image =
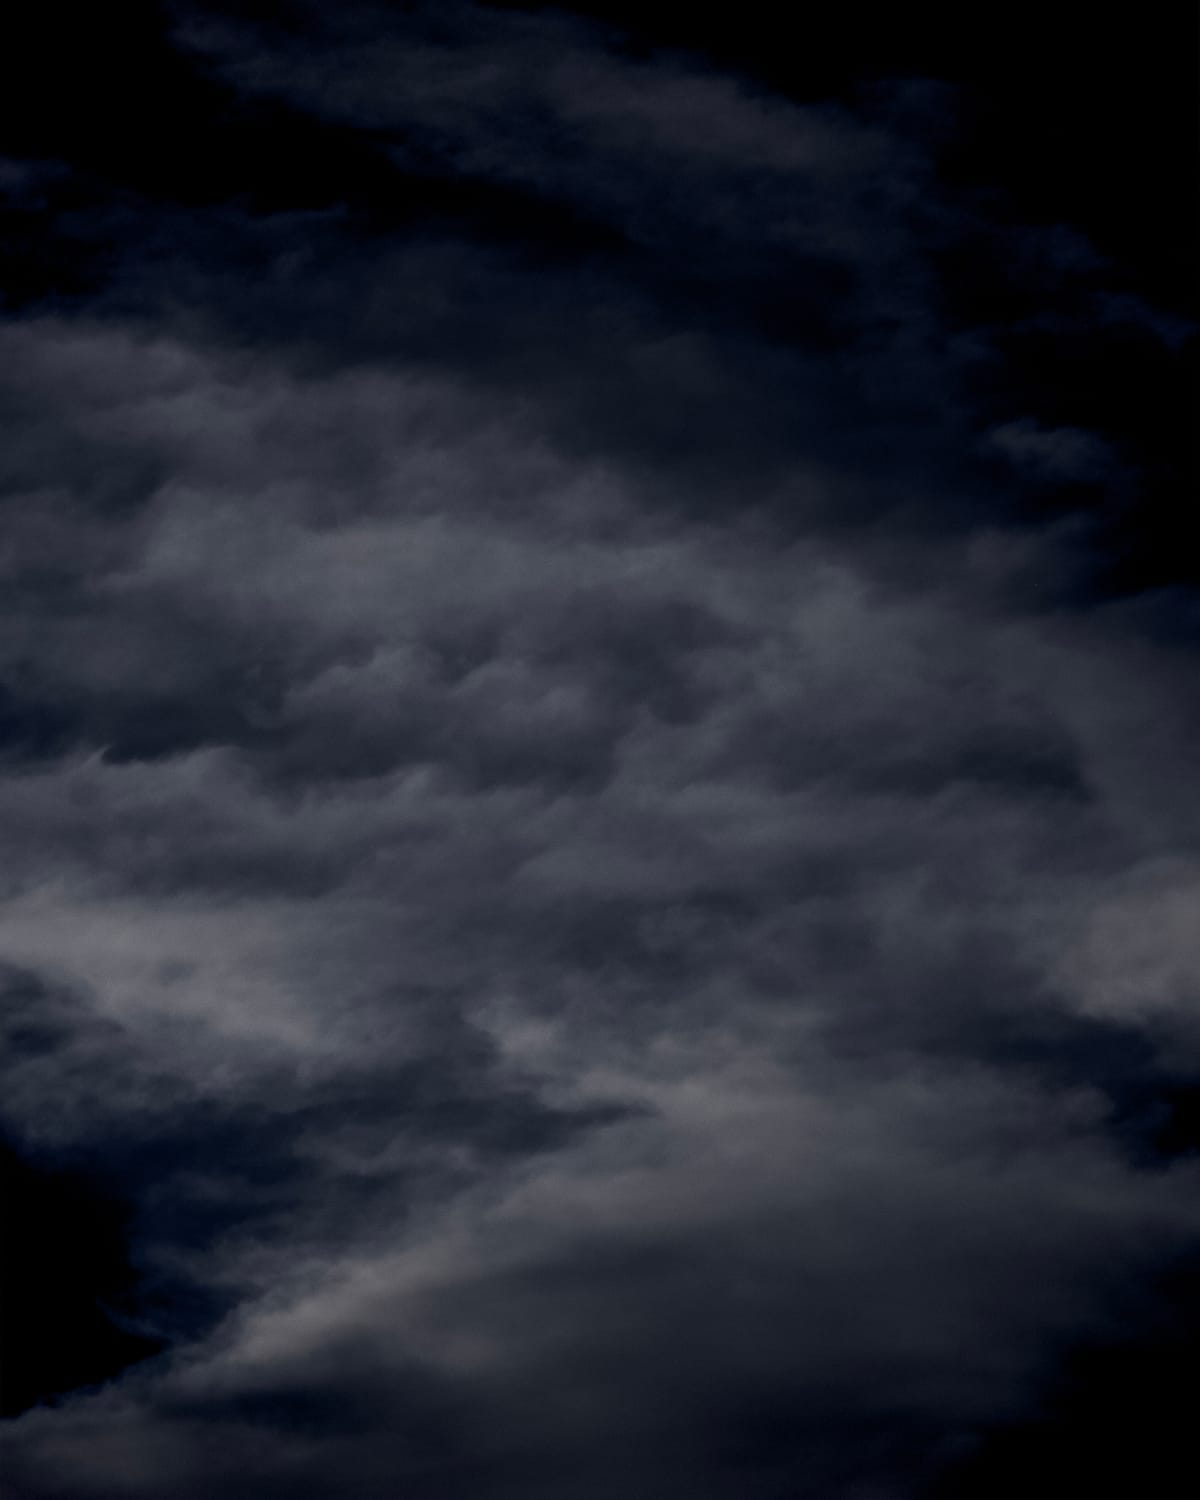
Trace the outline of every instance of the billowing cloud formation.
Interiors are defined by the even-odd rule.
[[[111,197],[94,221],[124,247],[86,304],[30,309],[0,329],[6,444],[2,951],[12,997],[4,1102],[8,1130],[48,1157],[88,1144],[135,1199],[148,1328],[172,1341],[165,1353],[11,1424],[7,1476],[19,1497],[610,1497],[904,1497],[927,1493],[985,1431],[1033,1409],[1064,1348],[1118,1331],[1135,1289],[1196,1250],[1200,1204],[1191,1156],[1164,1146],[1195,1071],[1197,816],[1183,803],[1198,717],[1184,662],[1153,616],[1187,601],[1080,603],[1059,586],[1087,567],[1079,512],[1034,523],[1023,502],[1042,483],[1137,484],[1103,433],[983,413],[967,377],[1001,358],[986,330],[956,330],[939,305],[936,254],[974,227],[940,196],[913,140],[829,107],[803,109],[683,58],[636,60],[581,23],[460,11],[396,19],[362,7],[283,36],[186,16],[180,42],[230,88],[365,139],[388,197],[292,212]],[[1099,286],[1085,313],[1169,342],[1175,329]],[[1070,284],[1062,238],[1028,236],[1028,254]]]

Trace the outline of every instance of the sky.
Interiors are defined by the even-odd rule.
[[[1089,7],[992,7],[952,20],[890,8],[181,0],[105,7],[54,0],[6,20],[0,136],[0,830],[0,1381],[4,1500],[1182,1500],[1192,1495],[1200,1317],[1200,889],[1196,387],[1194,18],[1102,19]]]

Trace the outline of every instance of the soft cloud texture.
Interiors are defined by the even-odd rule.
[[[1082,572],[1091,526],[1023,511],[1027,484],[1129,477],[1103,435],[980,411],[962,376],[1000,353],[945,321],[932,263],[967,218],[938,197],[916,145],[831,107],[802,109],[683,57],[632,60],[580,22],[459,10],[397,19],[358,6],[279,39],[191,13],[181,35],[231,87],[364,131],[393,167],[538,195],[492,237],[485,207],[427,203],[412,232],[360,223],[361,203],[300,215],[116,201],[105,212],[140,230],[89,307],[34,309],[0,329],[7,490],[2,952],[15,999],[4,1092],[6,1129],[49,1156],[88,1145],[137,1201],[135,1250],[165,1353],[11,1424],[7,1479],[19,1497],[506,1496],[891,1500],[922,1494],[990,1427],[1028,1412],[1065,1346],[1118,1329],[1133,1287],[1196,1250],[1200,1205],[1191,1155],[1152,1150],[1171,1089],[1195,1071],[1197,819],[1183,804],[1198,716],[1184,653],[1155,634],[1147,601],[1080,604],[1047,584]],[[523,242],[543,211],[583,220],[544,262]]]

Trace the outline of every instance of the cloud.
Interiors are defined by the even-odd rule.
[[[1162,836],[1117,746],[1136,743],[1155,687],[1129,694],[1119,623],[1012,616],[960,575],[937,588],[882,582],[844,544],[645,507],[637,483],[560,454],[525,417],[502,426],[470,394],[380,371],[313,378],[210,348],[152,346],[149,366],[125,358],[130,332],[25,323],[19,336],[67,387],[59,399],[76,421],[105,370],[88,429],[135,469],[149,447],[168,476],[129,517],[106,570],[78,577],[78,608],[43,626],[26,669],[78,715],[77,742],[54,759],[12,769],[2,789],[13,854],[1,934],[9,960],[75,999],[57,1044],[17,1070],[9,1117],[36,1139],[156,1131],[202,1107],[245,1121],[246,1141],[287,1190],[260,1218],[211,1155],[166,1194],[224,1198],[220,1237],[188,1274],[225,1282],[230,1312],[198,1345],[72,1410],[29,1418],[25,1463],[64,1462],[78,1493],[187,1493],[208,1414],[280,1389],[281,1415],[237,1419],[291,1430],[290,1400],[326,1419],[332,1370],[388,1408],[416,1383],[449,1426],[480,1432],[476,1493],[502,1493],[506,1463],[527,1476],[632,1438],[653,1473],[675,1431],[701,1432],[743,1378],[791,1406],[884,1419],[961,1425],[1013,1407],[1052,1341],[1102,1315],[1108,1285],[1195,1230],[1173,1176],[1140,1177],[1106,1136],[1104,1092],[988,1057],[990,1015],[1094,1015],[1087,966],[1122,982],[1096,945],[1113,923],[1096,899],[1098,870],[1119,889]],[[165,750],[119,737],[149,704],[197,701],[196,733]],[[273,1481],[232,1446],[228,1485],[290,1484],[296,1455],[283,1439]],[[307,1466],[337,1493],[344,1456],[334,1415]],[[333,413],[350,465],[340,481],[317,461]],[[785,1466],[822,1441],[804,1422],[781,1438]],[[378,1471],[393,1473],[405,1444],[379,1436]],[[671,1483],[704,1494],[702,1471],[681,1468]],[[369,1495],[377,1481],[356,1467],[344,1485]],[[740,1417],[710,1440],[735,1452]],[[336,1200],[349,1240],[320,1207]],[[103,1091],[96,1068],[127,1082]]]
[[[7,1474],[21,1499],[261,1495],[680,1496],[918,1497],[989,1427],[1027,1414],[1071,1341],[1117,1327],[1127,1290],[1195,1249],[1194,1156],[1153,1144],[1190,1049],[1195,820],[1177,806],[1196,729],[1186,660],[1129,604],[1067,605],[1045,582],[1078,565],[1078,531],[1013,519],[1044,476],[1107,473],[1104,435],[977,411],[936,294],[937,199],[914,146],[829,109],[800,109],[682,58],[633,61],[577,22],[459,10],[392,23],[358,9],[267,45],[210,19],[186,33],[232,87],[384,137],[397,194],[410,173],[519,189],[508,234],[475,205],[367,225],[352,181],[341,206],[304,214],[126,199],[109,207],[126,247],[87,306],[31,310],[0,329],[7,499],[0,941],[17,1000],[4,1044],[4,1128],[50,1160],[88,1145],[137,1202],[133,1245],[166,1352],[11,1425]],[[605,229],[540,260],[530,192]]]

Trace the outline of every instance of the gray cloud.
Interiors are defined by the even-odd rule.
[[[1102,440],[1025,421],[990,429],[1014,469],[1003,482],[977,464],[976,413],[951,391],[966,358],[944,333],[910,214],[930,187],[913,147],[828,110],[803,111],[680,59],[631,63],[576,24],[453,12],[448,35],[361,47],[360,12],[323,51],[308,37],[294,55],[194,29],[233,80],[375,131],[413,130],[440,167],[512,181],[616,223],[642,256],[696,235],[695,263],[654,273],[726,286],[735,317],[687,324],[673,293],[616,253],[540,269],[485,242],[348,236],[336,220],[228,211],[233,242],[260,247],[273,269],[261,285],[203,246],[169,300],[143,243],[88,311],[32,313],[0,329],[3,409],[22,441],[6,450],[6,741],[0,797],[6,840],[0,951],[13,976],[4,1123],[33,1150],[105,1152],[139,1196],[138,1261],[167,1303],[190,1288],[204,1309],[159,1357],[10,1425],[9,1482],[22,1497],[341,1495],[552,1496],[914,1497],[988,1425],[1025,1412],[1065,1343],[1116,1326],[1124,1290],[1197,1243],[1194,1161],[1140,1163],[1118,1125],[1127,1092],[1194,1065],[1196,821],[1178,802],[1197,723],[1184,662],[1128,606],[1050,607],[1040,585],[1074,554],[1072,529],[1015,525],[1005,507],[1030,470],[1104,471]],[[838,354],[755,327],[743,294],[758,265],[809,253],[830,258],[830,299],[857,331]]]

